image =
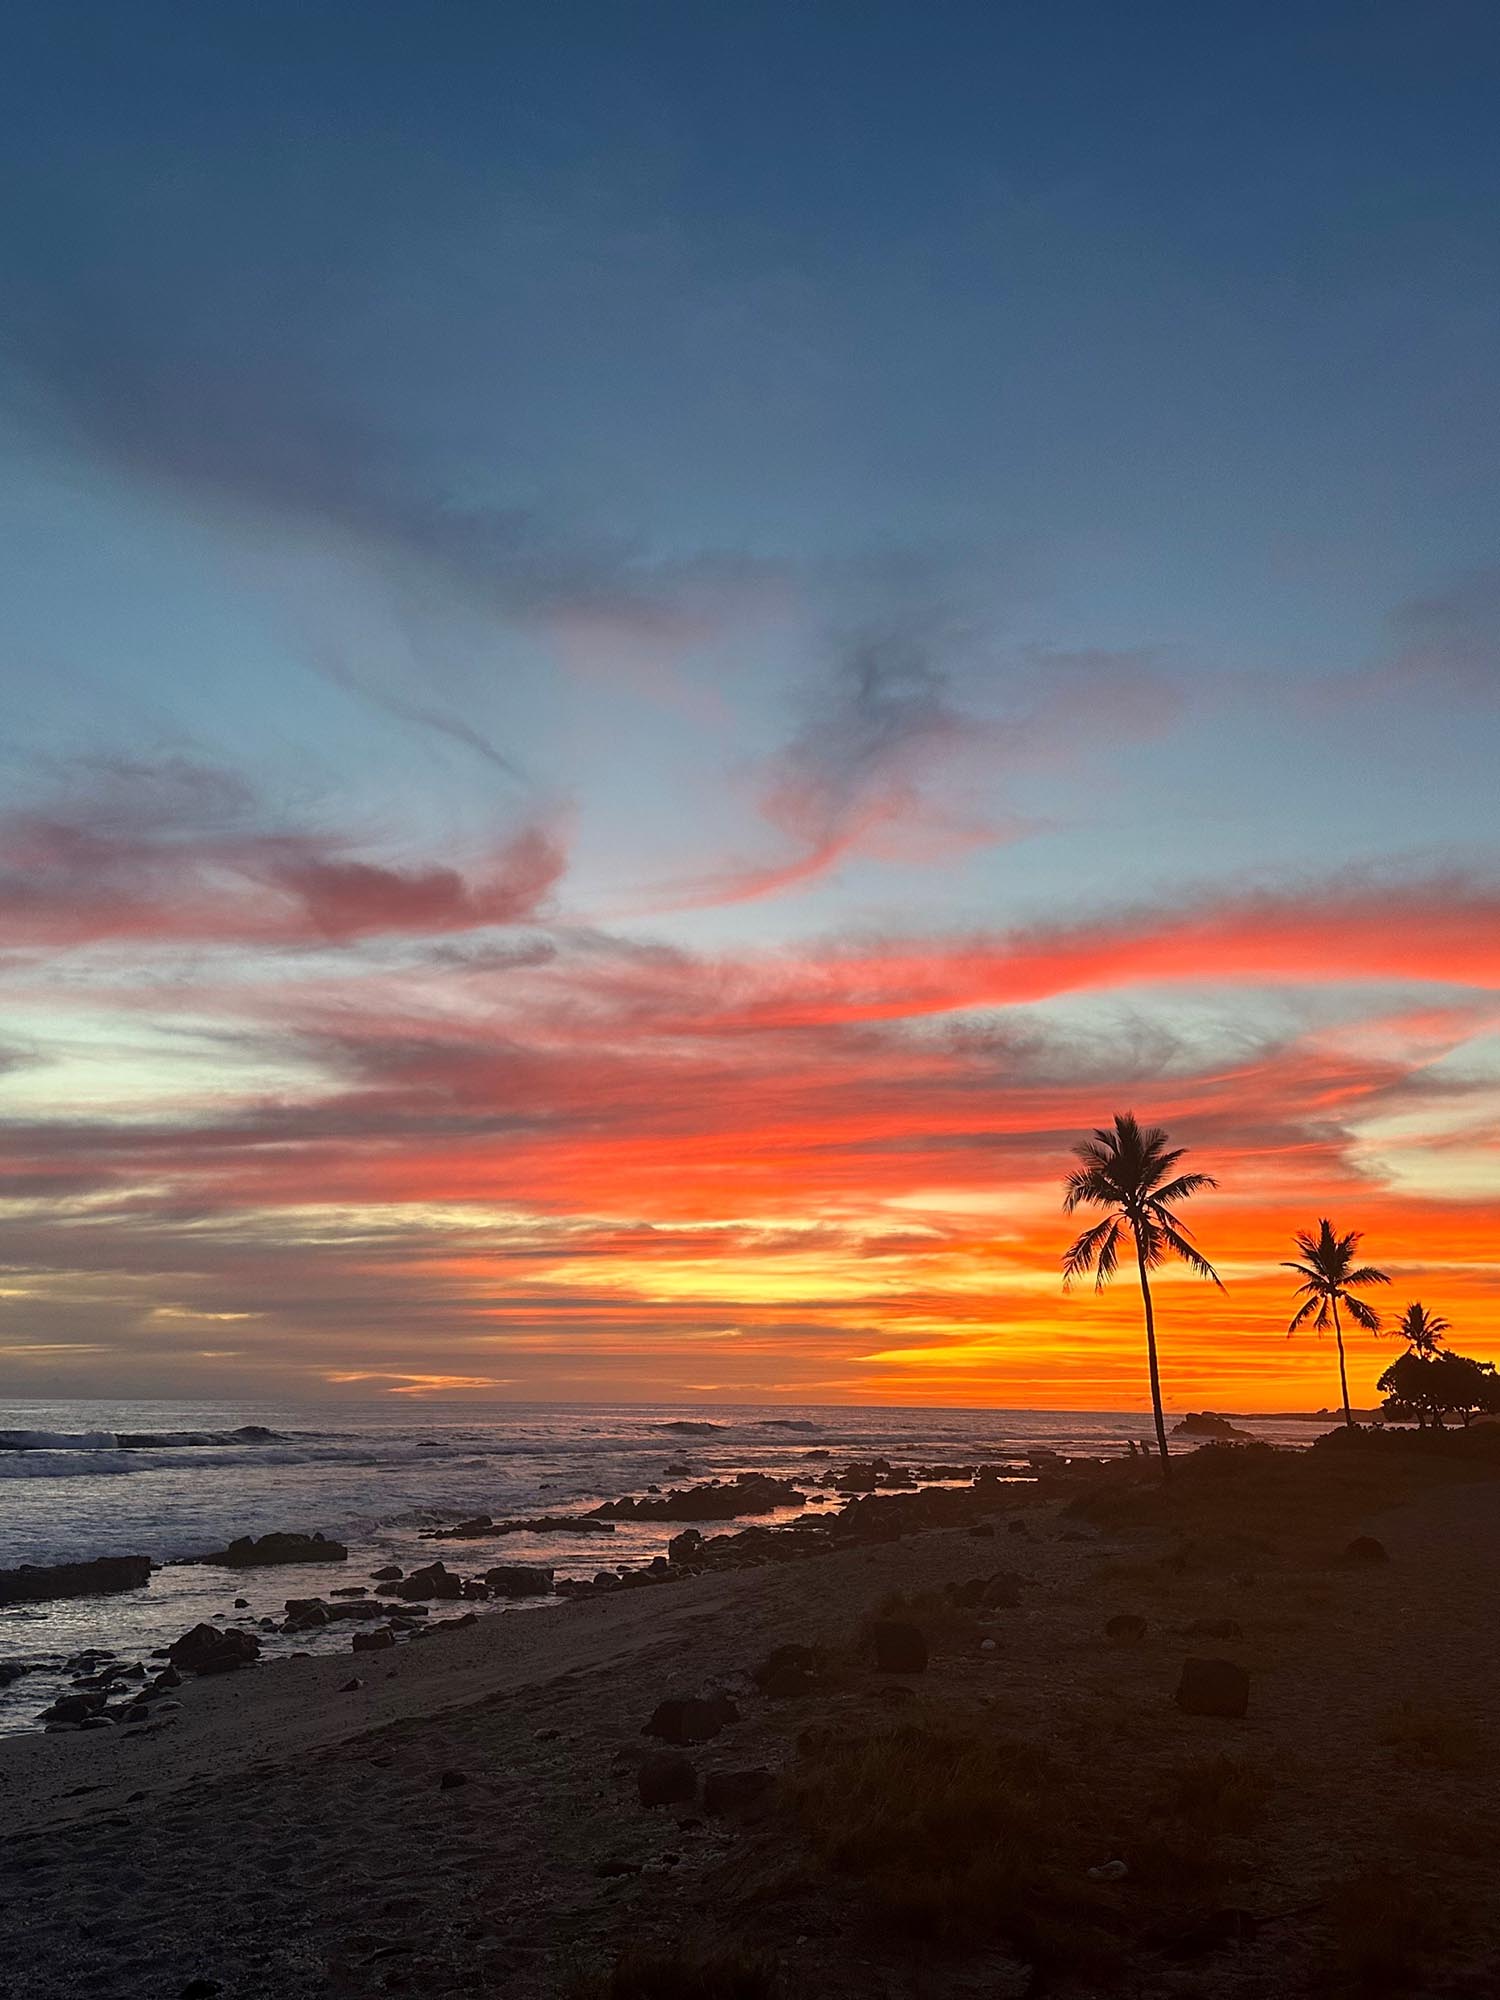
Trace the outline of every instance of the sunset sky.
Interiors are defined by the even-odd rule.
[[[1138,1294],[1061,1291],[1061,1183],[1072,1142],[1120,1108],[1163,1123],[1222,1184],[1190,1217],[1228,1292],[1167,1274],[1159,1301],[1169,1405],[1273,1410],[1336,1400],[1332,1346],[1286,1330],[1292,1231],[1327,1213],[1471,1352],[1500,1359],[1500,34],[1489,0],[1257,6],[644,0],[55,4],[13,8],[0,35],[0,489],[5,725],[0,741],[0,1396],[484,1394],[526,1398],[1143,1406]],[[1396,1350],[1362,1335],[1350,1343],[1355,1402]]]

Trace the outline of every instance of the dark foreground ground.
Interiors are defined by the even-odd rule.
[[[148,1733],[37,1737],[0,1744],[0,1997],[21,2000],[504,1994],[507,2000],[885,2000],[1013,1994],[1255,1997],[1416,1993],[1437,2000],[1500,1994],[1500,1708],[1500,1484],[1477,1459],[1385,1452],[1204,1454],[1184,1465],[1168,1498],[1124,1474],[1010,1507],[1001,1498],[981,1523],[481,1624],[385,1655],[288,1663],[187,1685],[182,1713]],[[705,1773],[766,1771],[771,1782],[725,1809],[640,1803],[641,1758],[677,1754]],[[1249,1712],[1237,1719],[1184,1714],[1172,1697],[1186,1655],[1228,1658],[1250,1674]],[[640,1731],[662,1699],[727,1689],[739,1718],[677,1753]],[[881,1612],[916,1623],[932,1650],[923,1673],[877,1672],[869,1628]],[[750,1678],[772,1647],[813,1647],[813,1673],[777,1695]],[[990,1606],[954,1606],[943,1587],[1005,1574]],[[1389,1561],[1344,1558],[1357,1531],[1378,1536]],[[1145,1620],[1143,1635],[1107,1637],[1119,1613]]]

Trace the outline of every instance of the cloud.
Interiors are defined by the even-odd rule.
[[[1392,614],[1390,624],[1395,645],[1393,655],[1382,675],[1400,685],[1440,686],[1449,692],[1489,697],[1500,692],[1500,566],[1470,571],[1443,590],[1407,601]]]
[[[465,869],[446,864],[409,865],[364,859],[337,835],[267,822],[247,788],[234,776],[180,759],[154,763],[99,762],[79,766],[72,791],[49,806],[0,815],[0,920],[9,946],[69,947],[111,941],[298,945],[397,934],[443,935],[535,920],[565,867],[562,851],[551,831],[534,825],[507,834]]]

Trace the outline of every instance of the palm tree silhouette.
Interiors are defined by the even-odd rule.
[[[1209,1174],[1174,1172],[1186,1149],[1169,1147],[1167,1132],[1158,1126],[1142,1130],[1133,1112],[1115,1114],[1113,1130],[1099,1129],[1073,1149],[1081,1164],[1065,1181],[1064,1211],[1071,1214],[1081,1207],[1103,1208],[1104,1218],[1081,1233],[1063,1257],[1064,1285],[1093,1270],[1096,1290],[1101,1290],[1117,1270],[1122,1233],[1128,1232],[1134,1244],[1144,1307],[1149,1379],[1157,1440],[1164,1478],[1169,1470],[1169,1458],[1161,1396],[1154,1312],[1147,1272],[1173,1254],[1223,1291],[1217,1272],[1191,1241],[1191,1232],[1174,1212],[1172,1206],[1218,1184]]]
[[[1316,1236],[1306,1230],[1297,1232],[1296,1241],[1303,1260],[1283,1260],[1283,1267],[1300,1273],[1306,1281],[1296,1291],[1306,1297],[1288,1326],[1289,1336],[1312,1314],[1315,1329],[1321,1334],[1332,1320],[1337,1342],[1345,1427],[1355,1427],[1349,1401],[1345,1355],[1339,1307],[1342,1302],[1357,1325],[1373,1334],[1380,1331],[1380,1316],[1376,1310],[1353,1295],[1353,1287],[1390,1283],[1388,1274],[1370,1266],[1354,1268],[1354,1254],[1363,1236],[1355,1230],[1339,1237],[1328,1218],[1321,1218]]]
[[[1425,1360],[1434,1358],[1447,1332],[1451,1330],[1450,1323],[1440,1316],[1429,1312],[1420,1302],[1412,1302],[1408,1306],[1394,1330],[1401,1339],[1405,1341],[1411,1353]]]

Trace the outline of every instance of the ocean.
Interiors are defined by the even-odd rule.
[[[370,1569],[392,1561],[408,1568],[440,1558],[470,1574],[498,1562],[551,1564],[562,1577],[651,1561],[682,1523],[622,1522],[609,1540],[544,1534],[433,1544],[422,1531],[477,1514],[510,1517],[581,1512],[603,1499],[752,1470],[805,1479],[850,1459],[881,1455],[901,1464],[1023,1461],[1030,1449],[1103,1457],[1150,1433],[1141,1413],[820,1407],[482,1404],[389,1399],[332,1405],[93,1401],[0,1404],[0,1568],[139,1553],[168,1564],[141,1591],[0,1609],[0,1665],[25,1660],[36,1668],[0,1691],[0,1733],[36,1727],[36,1714],[63,1686],[62,1661],[86,1647],[108,1648],[132,1661],[247,1597],[237,1621],[281,1614],[286,1599],[366,1580]],[[326,1533],[350,1546],[349,1563],[232,1572],[190,1561],[234,1539],[278,1529]],[[291,1637],[263,1636],[264,1650],[349,1650],[349,1627]],[[1244,1420],[1242,1427],[1272,1442],[1306,1444],[1316,1427],[1292,1421]],[[504,1606],[505,1615],[544,1613],[547,1603]],[[668,1463],[691,1466],[691,1478],[665,1476]]]

